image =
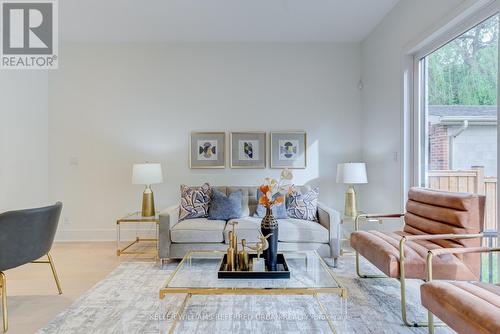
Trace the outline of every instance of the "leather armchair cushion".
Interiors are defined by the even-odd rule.
[[[400,278],[399,267],[399,243],[402,236],[411,234],[403,232],[394,232],[384,233],[377,231],[356,231],[351,234],[351,246],[369,261],[388,276],[394,278]],[[431,241],[422,240],[420,241],[407,241],[405,245],[405,273],[407,278],[426,279],[426,258],[428,250],[443,247]],[[442,256],[436,256],[433,262],[433,275],[437,279],[473,280],[478,278],[460,258],[454,255],[447,254]]]
[[[432,281],[421,285],[421,293],[422,305],[428,309],[453,329],[459,333],[475,333],[479,334],[494,333],[500,333],[500,286],[484,283]]]

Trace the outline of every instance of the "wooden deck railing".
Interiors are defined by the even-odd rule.
[[[427,188],[450,191],[467,192],[482,194],[486,196],[485,223],[485,230],[497,230],[497,223],[496,219],[497,215],[497,177],[484,177],[484,167],[479,166],[477,167],[473,167],[469,170],[434,170],[428,172],[428,181]]]

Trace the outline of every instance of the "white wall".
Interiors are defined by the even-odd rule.
[[[2,70],[0,74],[0,212],[17,209],[47,205],[48,193],[48,84],[46,71],[28,71]]]
[[[368,164],[369,184],[364,187],[361,196],[361,207],[367,211],[386,212],[399,211],[403,210],[403,170],[402,151],[403,131],[402,122],[403,118],[402,101],[403,93],[402,76],[404,49],[412,42],[419,38],[435,25],[453,9],[459,6],[464,1],[456,0],[418,0],[401,0],[368,37],[362,42],[362,71],[364,87],[362,93],[362,136],[363,158]]]
[[[454,138],[452,146],[453,152],[452,156],[453,162],[452,169],[469,169],[473,166],[484,166],[485,176],[497,176],[497,125],[469,125],[467,129],[461,133],[458,137]],[[449,127],[448,133],[455,133],[461,127],[457,126]]]
[[[360,116],[361,100],[358,84],[360,76],[360,44],[188,44],[156,45],[140,44],[118,45],[90,44],[66,44],[60,50],[60,68],[49,75],[50,145],[50,199],[63,201],[65,206],[58,239],[114,239],[115,218],[139,207],[143,188],[131,185],[131,166],[134,162],[159,161],[164,165],[165,183],[154,186],[157,209],[177,203],[179,183],[198,184],[207,181],[215,185],[227,184],[256,185],[266,176],[278,176],[278,170],[190,170],[188,166],[188,138],[191,130],[272,130],[305,129],[308,134],[308,168],[295,171],[295,184],[320,184],[321,200],[339,209],[343,207],[344,187],[335,183],[336,163],[361,159]]]

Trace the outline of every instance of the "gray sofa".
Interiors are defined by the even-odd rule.
[[[179,204],[166,209],[160,213],[159,240],[159,256],[162,265],[165,259],[175,259],[182,258],[189,250],[227,250],[228,233],[232,228],[225,220],[209,220],[205,218],[189,219],[178,222]],[[328,263],[335,266],[340,253],[340,216],[338,212],[318,202],[318,222],[314,222],[296,219],[278,219],[279,227],[279,251],[304,250],[317,250],[322,257],[326,258]],[[244,239],[249,243],[254,243],[258,241],[261,218],[253,217],[256,210],[257,202],[256,194],[257,186],[223,186],[215,188],[227,194],[240,190],[243,194],[244,207],[245,217],[233,219],[238,222],[235,228],[239,240]],[[307,190],[308,186],[296,187],[302,191]]]

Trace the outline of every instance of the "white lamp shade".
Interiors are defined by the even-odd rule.
[[[160,163],[144,163],[142,164],[134,164],[133,167],[132,183],[134,184],[149,185],[153,184],[162,183],[163,181],[162,168]]]
[[[364,163],[341,163],[337,165],[337,183],[350,184],[363,184],[368,183],[367,179],[366,164]]]

